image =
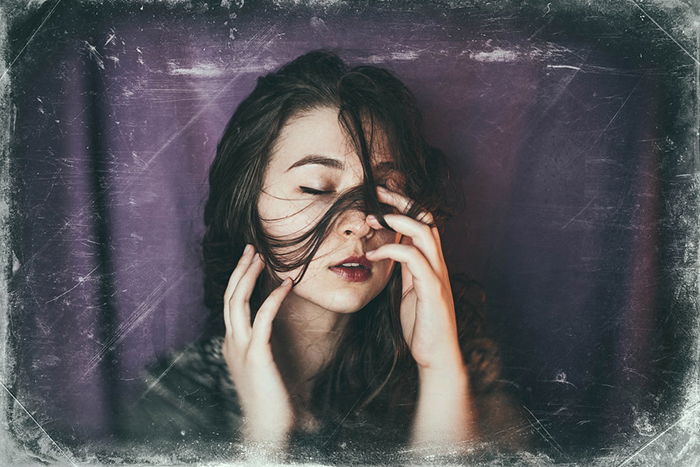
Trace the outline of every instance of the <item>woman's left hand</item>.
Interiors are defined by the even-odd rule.
[[[390,259],[401,263],[402,285],[402,297],[400,309],[400,318],[405,339],[421,374],[463,375],[465,371],[459,344],[454,305],[448,272],[443,255],[440,236],[431,213],[423,212],[414,219],[405,215],[413,203],[407,197],[379,186],[376,191],[380,202],[396,207],[401,214],[384,214],[385,222],[402,237],[399,243],[386,244],[365,254],[370,261]],[[374,229],[383,229],[376,217],[369,215],[366,222]]]
[[[401,194],[379,187],[377,191],[380,202],[396,207],[400,214],[388,214],[383,216],[387,224],[401,236],[401,242],[383,245],[365,255],[372,261],[390,259],[401,263],[402,285],[402,298],[400,308],[400,318],[404,337],[417,364],[420,385],[410,444],[419,448],[421,453],[426,446],[437,453],[445,449],[452,450],[458,443],[478,439],[474,407],[469,388],[469,379],[459,345],[455,311],[448,271],[444,260],[439,233],[431,213],[423,212],[414,219],[406,215],[413,202]],[[377,230],[382,228],[375,216],[368,216],[367,224]]]

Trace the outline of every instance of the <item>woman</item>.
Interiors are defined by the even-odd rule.
[[[206,233],[203,242],[206,302],[212,313],[210,332],[215,336],[152,368],[153,377],[134,418],[142,433],[239,441],[274,453],[313,449],[329,454],[358,449],[364,454],[408,447],[416,450],[467,449],[480,439],[491,439],[506,421],[516,418],[497,382],[498,359],[492,342],[481,337],[480,292],[468,283],[451,284],[442,251],[439,229],[447,217],[449,202],[454,193],[444,156],[423,139],[419,114],[408,89],[388,71],[374,66],[349,67],[333,54],[316,50],[259,79],[254,91],[239,105],[225,130],[209,175],[210,191],[205,210]]]

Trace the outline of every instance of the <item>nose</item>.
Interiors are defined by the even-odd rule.
[[[352,210],[345,213],[339,221],[337,229],[339,234],[340,234],[344,237],[356,236],[360,238],[366,237],[369,238],[373,235],[374,230],[366,223],[366,214],[357,210]]]

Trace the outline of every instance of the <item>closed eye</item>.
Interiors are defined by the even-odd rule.
[[[315,195],[322,195],[334,193],[334,191],[332,190],[319,190],[309,187],[303,186],[299,186],[300,190],[304,193]]]

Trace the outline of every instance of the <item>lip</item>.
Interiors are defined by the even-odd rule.
[[[372,263],[364,256],[351,256],[341,261],[335,265],[328,268],[344,280],[351,282],[363,282],[369,279],[372,273],[371,271]],[[345,267],[341,265],[345,263],[357,263],[360,267]]]

